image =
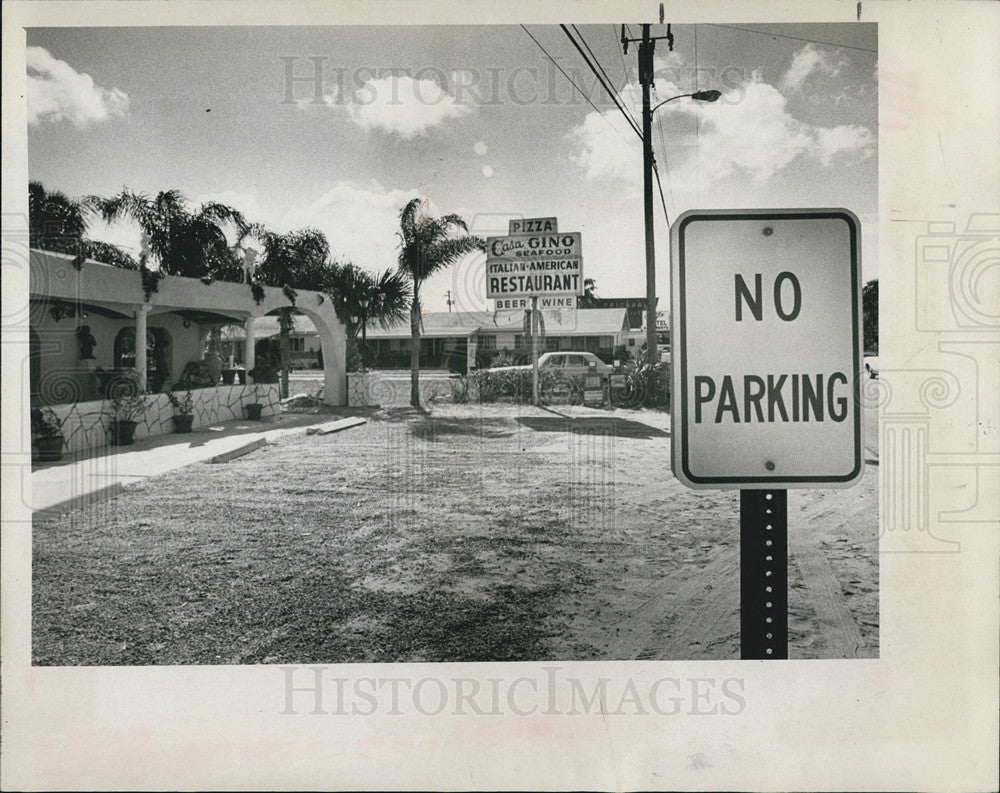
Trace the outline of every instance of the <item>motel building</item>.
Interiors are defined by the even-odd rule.
[[[49,407],[62,423],[62,434],[71,453],[109,444],[110,393],[150,391],[145,411],[136,428],[135,439],[172,432],[174,410],[167,395],[173,388],[182,397],[190,387],[194,404],[194,428],[245,417],[244,406],[261,404],[261,416],[275,415],[279,409],[278,383],[253,382],[259,322],[267,335],[280,309],[293,305],[279,288],[264,287],[262,300],[256,301],[249,285],[164,275],[147,295],[140,273],[59,253],[31,249],[28,326],[31,407]],[[320,293],[299,289],[295,305],[299,322],[307,322],[314,347],[322,352],[325,403],[346,405],[346,332],[330,301]],[[208,382],[198,388],[184,384],[186,371]],[[209,351],[209,339],[221,338],[218,355]],[[239,329],[239,344],[232,344],[233,326]]]
[[[445,370],[465,374],[476,368],[487,368],[496,355],[506,351],[522,363],[530,362],[531,338],[525,331],[525,312],[521,310],[494,312],[426,312],[422,320],[420,365],[423,370]],[[630,331],[625,307],[616,308],[566,309],[543,309],[544,333],[539,351],[590,351],[611,363],[617,346],[627,343]],[[411,322],[407,319],[387,327],[370,326],[366,329],[368,353],[375,369],[410,369]],[[308,317],[296,316],[292,339],[292,358],[305,369],[316,365],[318,348],[315,329],[311,325]],[[263,323],[270,318],[263,318],[259,332],[277,332],[276,318],[273,328]]]

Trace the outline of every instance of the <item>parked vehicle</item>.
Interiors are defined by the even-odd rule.
[[[879,374],[879,362],[877,356],[864,357],[864,367],[866,371],[871,379],[877,379]]]
[[[609,375],[613,367],[603,361],[595,354],[588,352],[548,352],[539,356],[539,368],[560,373],[566,376],[583,376],[593,371],[605,377]],[[489,370],[494,372],[505,371],[531,370],[533,366],[529,365],[502,367]]]

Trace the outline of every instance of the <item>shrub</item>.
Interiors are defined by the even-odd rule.
[[[452,401],[457,404],[466,404],[469,400],[469,379],[465,377],[461,377],[450,381]]]
[[[112,421],[119,422],[133,421],[137,422],[142,420],[146,414],[148,392],[133,394],[115,394],[107,401],[105,411]]]
[[[61,437],[61,432],[62,422],[51,409],[47,407],[41,408],[33,408],[30,413],[31,425],[31,432],[33,436],[46,438],[51,437]]]
[[[255,343],[255,368],[249,373],[254,379],[255,383],[278,383],[280,368],[280,343],[277,337],[261,339]]]
[[[654,365],[645,362],[640,357],[626,363],[625,372],[630,381],[634,396],[631,401],[636,405],[640,404],[649,407],[670,407],[670,365],[665,362],[660,362]]]
[[[167,396],[173,408],[181,415],[188,415],[193,413],[194,407],[192,391],[187,390],[183,399],[179,399],[173,392],[168,392]]]
[[[475,372],[468,377],[469,381],[475,384],[478,391],[479,402],[486,403],[496,402],[501,399],[527,405],[532,402],[533,390],[532,369],[516,369],[498,370],[486,369]],[[582,376],[569,376],[542,368],[539,373],[539,388],[541,400],[546,403],[557,399],[563,394],[568,401],[577,402],[582,401]]]

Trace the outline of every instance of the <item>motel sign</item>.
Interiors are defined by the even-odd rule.
[[[678,218],[671,229],[673,370],[672,379],[673,472],[683,483],[694,488],[782,489],[800,487],[847,487],[859,480],[863,470],[861,420],[860,241],[857,217],[843,209],[691,211]]]

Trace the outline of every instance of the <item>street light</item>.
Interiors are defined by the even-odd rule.
[[[650,86],[652,82],[652,46],[640,47],[640,69],[644,66],[648,69],[648,79],[642,79],[643,99],[644,208],[645,226],[647,321],[647,351],[649,363],[653,365],[657,363],[655,260],[653,222],[653,197],[652,193],[653,161],[651,123],[653,113],[668,102],[683,98],[690,98],[696,101],[715,102],[721,97],[721,92],[716,90],[697,91],[692,93],[678,95],[665,100],[650,108]]]
[[[689,97],[697,101],[714,102],[718,100],[721,96],[721,92],[716,90],[709,90],[705,91],[700,91],[688,94],[681,94],[662,101],[652,108],[650,112],[651,116],[658,109],[668,102],[682,98]]]

